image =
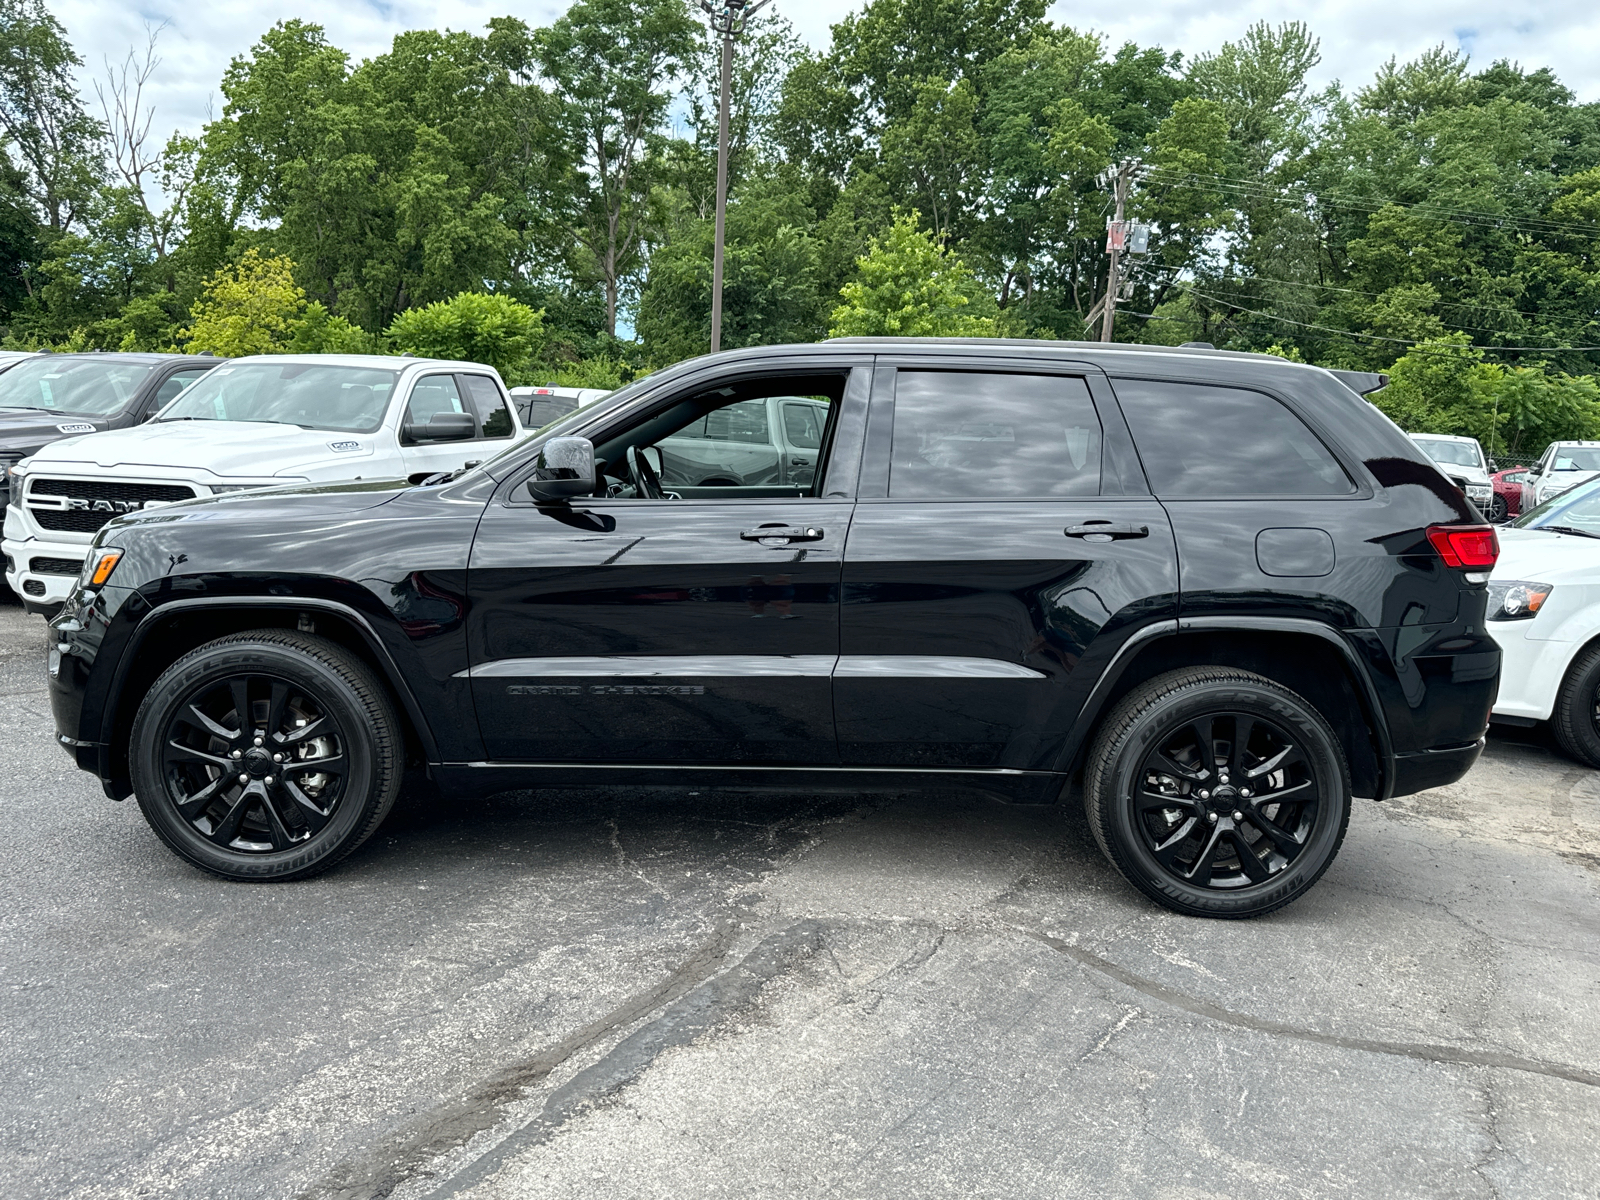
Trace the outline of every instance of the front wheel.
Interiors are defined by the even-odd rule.
[[[1091,832],[1105,855],[1131,883],[1160,904],[1188,915],[1237,918],[1258,916],[1288,904],[1309,889],[1333,861],[1344,836],[1350,812],[1350,781],[1342,750],[1326,720],[1300,696],[1270,680],[1243,670],[1200,667],[1171,672],[1146,682],[1124,698],[1101,726],[1090,753],[1083,790]]]
[[[1509,505],[1505,496],[1496,492],[1490,503],[1489,520],[1493,523],[1498,524],[1503,523],[1509,519]]]
[[[326,870],[351,852],[374,832],[396,800],[403,770],[402,740],[390,698],[368,668],[329,639],[270,629],[224,637],[191,651],[162,673],[141,704],[131,732],[130,758],[135,795],[150,826],[178,854],[207,871],[234,880],[270,881],[303,878]]]
[[[1570,667],[1558,693],[1551,717],[1551,726],[1558,742],[1569,755],[1590,767],[1600,768],[1600,646],[1581,655]]]

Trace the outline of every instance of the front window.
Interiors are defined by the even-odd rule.
[[[1545,501],[1521,516],[1512,523],[1515,528],[1561,528],[1600,536],[1600,478],[1580,484]]]
[[[1417,438],[1413,440],[1437,463],[1473,467],[1480,467],[1484,464],[1477,446],[1470,443]]]
[[[152,368],[150,364],[84,359],[64,359],[50,354],[18,363],[0,376],[0,409],[31,409],[66,415],[104,416],[118,412],[125,408]]]
[[[256,362],[219,367],[185,391],[159,415],[160,421],[199,420],[257,422],[297,425],[302,428],[351,433],[372,433],[380,426],[398,377],[394,370],[320,364]]]
[[[1557,471],[1600,471],[1600,447],[1566,447],[1556,451],[1553,469]],[[6,376],[0,376],[0,381],[4,380]]]

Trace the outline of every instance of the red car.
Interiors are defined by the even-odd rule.
[[[1489,517],[1491,521],[1499,523],[1520,515],[1524,505],[1525,487],[1530,471],[1524,465],[1495,472],[1491,475],[1494,491]]]

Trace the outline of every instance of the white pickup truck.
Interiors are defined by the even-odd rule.
[[[141,426],[55,440],[12,471],[4,524],[5,579],[30,611],[49,615],[71,592],[96,531],[118,514],[234,491],[299,483],[424,477],[488,458],[525,434],[498,373],[482,364],[401,357],[326,355],[274,355],[234,359],[204,375]]]

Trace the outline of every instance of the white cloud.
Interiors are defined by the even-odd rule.
[[[1169,0],[1165,3],[1086,8],[1057,4],[1050,15],[1059,22],[1100,30],[1112,48],[1126,40],[1192,54],[1216,48],[1257,20],[1279,21],[1292,14],[1306,21],[1321,40],[1323,60],[1315,82],[1339,79],[1348,89],[1362,85],[1391,54],[1404,60],[1438,44],[1469,50],[1478,65],[1508,57],[1528,67],[1550,66],[1583,101],[1600,99],[1600,6],[1568,0],[1538,0],[1512,8],[1489,0],[1411,0],[1404,4],[1374,0],[1312,0],[1287,15],[1283,4],[1252,0],[1223,7],[1212,0]],[[101,0],[58,0],[52,6],[84,60],[88,79],[102,75],[104,58],[121,59],[131,47],[144,45],[143,22],[168,23],[158,45],[162,63],[149,94],[157,108],[156,130],[197,130],[221,104],[218,84],[229,59],[245,52],[274,21],[296,17],[324,25],[332,42],[358,59],[384,51],[397,31],[431,26],[478,30],[491,17],[510,10],[531,23],[549,22],[566,6],[547,0],[512,7],[501,0],[459,0],[448,5],[427,0],[370,0],[317,7],[280,0],[217,0],[181,6],[170,0],[146,0],[147,8],[113,5]],[[856,6],[847,0],[773,0],[813,46],[827,46],[830,25]]]

